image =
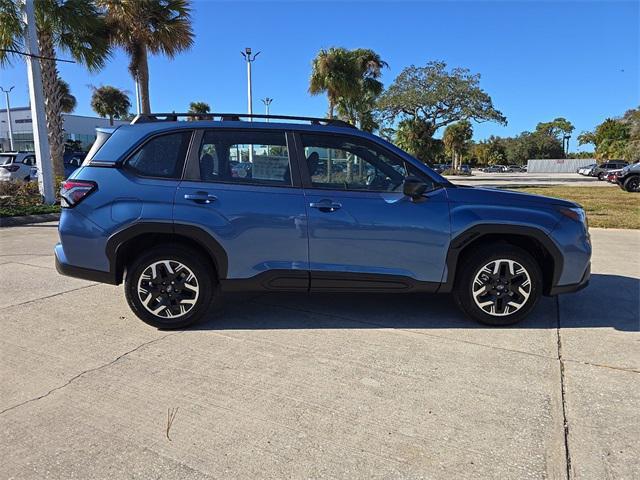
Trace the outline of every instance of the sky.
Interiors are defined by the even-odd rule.
[[[507,127],[492,123],[473,124],[476,141],[492,135],[507,136],[534,129],[538,122],[564,116],[576,126],[570,149],[578,150],[575,138],[579,132],[592,129],[607,117],[615,117],[640,104],[640,1],[515,1],[425,1],[261,2],[192,0],[195,47],[171,60],[158,55],[150,58],[150,83],[152,111],[187,111],[190,101],[206,101],[217,112],[247,112],[246,65],[240,53],[246,46],[261,52],[253,65],[253,113],[264,113],[263,97],[272,97],[271,114],[325,116],[327,105],[326,96],[310,96],[307,91],[312,59],[320,49],[334,46],[375,49],[389,65],[381,80],[388,86],[405,66],[421,66],[432,60],[444,60],[450,68],[463,67],[481,75],[481,87],[492,97],[495,107],[508,117]],[[90,107],[91,86],[112,85],[128,91],[134,105],[136,91],[127,69],[128,60],[124,52],[116,50],[104,70],[91,74],[78,65],[59,63],[60,72],[79,102],[75,114],[94,115]],[[16,85],[11,97],[12,107],[29,104],[25,62],[17,60],[0,71],[0,86]],[[70,58],[66,52],[57,52],[60,58]]]

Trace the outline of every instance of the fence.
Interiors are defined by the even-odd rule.
[[[528,173],[574,173],[581,167],[597,163],[595,159],[588,159],[532,159],[528,160],[528,167],[527,169]]]

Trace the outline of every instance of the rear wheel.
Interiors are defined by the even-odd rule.
[[[633,175],[626,179],[624,183],[624,189],[629,192],[639,192],[640,190],[640,175]]]
[[[604,172],[600,172],[598,175],[598,180],[603,181],[605,179],[606,173]]]
[[[217,291],[214,273],[209,261],[196,251],[179,245],[166,245],[154,248],[133,261],[127,270],[125,282],[125,293],[128,304],[135,314],[146,323],[155,327],[166,329],[182,328],[197,322],[203,318],[209,310]]]
[[[539,265],[525,250],[506,244],[496,244],[483,247],[473,252],[469,260],[465,262],[456,281],[454,296],[460,308],[470,317],[484,324],[499,326],[514,324],[524,318],[535,306],[539,299],[542,287],[542,275]]]

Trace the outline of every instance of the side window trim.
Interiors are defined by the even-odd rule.
[[[153,134],[146,137],[120,162],[121,168],[133,175],[140,178],[174,181],[178,181],[182,180],[184,173],[184,168],[188,155],[190,146],[193,141],[194,131],[193,129],[176,129],[174,130],[164,131]],[[144,175],[134,171],[130,168],[127,168],[130,160],[143,148],[150,142],[159,137],[175,134],[178,133],[190,133],[191,137],[184,158],[181,159],[182,167],[180,170],[180,175],[176,177],[168,177]]]
[[[213,184],[242,185],[251,187],[282,188],[301,188],[301,180],[296,149],[292,132],[285,130],[263,129],[249,129],[205,127],[205,128],[196,129],[191,139],[183,176],[183,181],[189,181]],[[271,133],[280,131],[285,138],[285,143],[287,150],[291,179],[291,185],[265,184],[224,181],[208,181],[200,179],[200,160],[199,155],[204,135],[209,131],[229,133],[264,132]]]

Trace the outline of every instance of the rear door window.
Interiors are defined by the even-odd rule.
[[[148,177],[174,179],[180,178],[192,132],[189,130],[166,134],[154,137],[148,141],[131,156],[125,164],[127,169],[140,176]]]
[[[210,182],[237,183],[255,185],[292,186],[289,153],[285,133],[281,131],[268,132],[258,131],[235,131],[211,130],[204,133],[199,152],[199,164],[200,180]]]

